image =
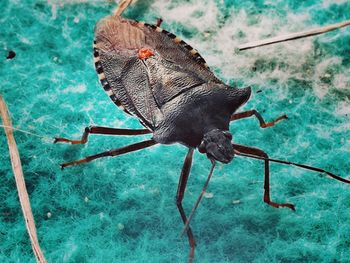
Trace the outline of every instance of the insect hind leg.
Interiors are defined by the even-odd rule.
[[[64,138],[60,138],[56,137],[54,141],[54,143],[62,143],[79,144],[83,144],[87,143],[89,134],[113,135],[126,136],[140,135],[152,133],[151,132],[150,130],[144,129],[135,130],[133,129],[125,129],[113,128],[97,126],[90,126],[85,128],[84,132],[80,140],[72,140]]]
[[[266,128],[274,126],[276,123],[284,119],[288,119],[287,115],[285,114],[282,115],[278,117],[278,118],[271,122],[267,122],[267,124],[259,112],[254,109],[252,110],[246,111],[244,112],[236,113],[232,115],[230,121],[233,121],[241,119],[250,117],[254,115],[258,120],[261,128]]]

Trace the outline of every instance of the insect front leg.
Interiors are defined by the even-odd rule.
[[[176,204],[180,213],[183,223],[186,224],[187,220],[187,218],[182,205],[182,201],[184,196],[184,192],[186,188],[187,183],[191,168],[192,164],[193,155],[194,149],[190,148],[186,156],[179,180],[177,192],[176,197]],[[189,262],[193,262],[195,247],[196,245],[192,231],[190,227],[188,227],[187,230],[187,235],[189,240],[190,250],[189,258]]]
[[[230,121],[233,121],[241,119],[250,117],[254,115],[259,121],[260,125],[261,128],[265,128],[274,126],[276,123],[284,119],[288,119],[287,115],[284,114],[278,117],[278,118],[271,122],[267,122],[267,124],[260,113],[253,109],[253,110],[246,111],[244,112],[236,113],[232,115]]]
[[[72,140],[64,138],[55,138],[54,143],[63,142],[63,143],[80,144],[85,144],[88,140],[88,135],[91,134],[113,135],[122,135],[126,136],[139,135],[148,134],[152,132],[150,130],[144,129],[135,130],[131,129],[124,129],[112,128],[96,126],[90,126],[85,128],[84,132],[80,140]]]
[[[289,208],[294,211],[295,211],[295,206],[292,204],[288,203],[284,203],[282,204],[271,201],[270,196],[270,179],[269,164],[268,155],[263,151],[259,149],[236,144],[232,144],[235,151],[237,151],[240,153],[242,153],[250,155],[264,158],[265,169],[264,186],[264,197],[263,199],[265,203],[276,208],[285,207]]]
[[[111,150],[94,155],[86,157],[82,159],[76,161],[68,162],[70,163],[65,163],[61,165],[61,169],[63,169],[68,166],[73,166],[89,162],[96,159],[111,156],[116,156],[125,154],[131,152],[143,149],[154,145],[158,143],[153,140],[153,139],[149,140],[148,140],[140,142],[123,147]]]

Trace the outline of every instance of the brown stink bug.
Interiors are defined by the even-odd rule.
[[[99,21],[95,28],[94,53],[94,62],[98,76],[103,88],[114,103],[128,114],[137,117],[145,129],[122,129],[92,126],[86,128],[81,140],[71,140],[63,138],[56,138],[55,142],[65,142],[73,144],[83,144],[87,142],[89,134],[125,135],[132,136],[147,134],[153,134],[151,139],[101,153],[76,161],[63,164],[62,168],[89,162],[98,158],[110,156],[115,156],[143,149],[158,144],[166,144],[179,143],[189,148],[185,158],[179,181],[176,199],[176,204],[185,225],[184,230],[187,234],[190,246],[189,261],[193,261],[195,248],[194,236],[189,224],[213,173],[216,161],[229,164],[235,155],[264,160],[265,165],[264,194],[264,202],[276,208],[285,207],[294,210],[294,205],[289,203],[278,203],[271,201],[269,181],[269,162],[275,162],[295,166],[325,174],[344,183],[350,183],[350,181],[328,172],[322,169],[292,162],[270,159],[266,153],[259,149],[233,143],[229,127],[231,121],[254,116],[258,119],[261,128],[271,127],[281,120],[286,119],[287,115],[282,115],[271,122],[265,122],[262,116],[255,110],[236,112],[249,98],[251,94],[250,87],[238,89],[226,85],[213,74],[200,54],[183,40],[160,27],[161,20],[155,25],[139,22],[121,17],[122,12],[132,1],[122,1],[115,14]],[[186,216],[182,203],[187,182],[191,169],[193,154],[196,148],[200,153],[206,154],[212,165],[208,178],[189,217]]]

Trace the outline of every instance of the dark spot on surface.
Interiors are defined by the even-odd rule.
[[[13,59],[16,55],[16,53],[12,50],[11,49],[8,53],[7,57],[5,58],[9,59]]]
[[[206,63],[204,59],[203,58],[199,56],[196,60],[201,63]]]
[[[162,33],[166,34],[170,34],[169,33],[168,31],[163,29],[162,32]]]
[[[16,213],[15,208],[3,207],[0,211],[0,219],[1,221],[6,223],[11,222],[15,222],[18,214]]]
[[[34,9],[36,9],[41,10],[45,8],[45,5],[42,3],[37,3],[34,5]]]
[[[121,104],[120,102],[115,95],[111,95],[110,97],[111,99],[118,107],[122,105]]]
[[[110,90],[110,87],[106,79],[101,79],[100,81],[102,86],[106,92],[107,91]]]
[[[246,34],[242,31],[240,30],[237,35],[238,35],[239,38],[242,38],[246,36]]]
[[[181,45],[187,49],[187,50],[191,51],[193,48],[182,40],[181,39],[180,45]]]
[[[261,88],[260,90],[257,90],[256,93],[261,93],[262,92]]]
[[[177,36],[172,33],[168,32],[166,33],[171,39],[175,39],[176,37]],[[164,29],[163,31],[165,31]]]
[[[108,83],[104,85],[103,84],[103,88],[106,92],[107,91],[111,90],[111,88],[109,84]],[[105,79],[104,78],[104,80],[105,80]],[[101,80],[101,82],[102,82],[102,81]]]
[[[153,29],[156,29],[157,27],[157,26],[146,23],[145,22],[145,26],[149,27]]]
[[[95,63],[95,67],[98,74],[101,74],[103,71],[102,65],[100,61],[99,61]]]
[[[94,48],[94,57],[98,57],[99,55],[98,49],[96,48]]]

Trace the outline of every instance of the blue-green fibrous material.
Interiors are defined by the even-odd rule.
[[[157,146],[120,157],[100,159],[87,164],[61,170],[59,164],[142,140],[151,136],[127,137],[91,136],[87,145],[52,144],[54,136],[79,138],[87,125],[95,125],[123,128],[141,128],[138,120],[127,115],[113,104],[100,86],[92,61],[93,28],[98,20],[111,13],[115,6],[111,1],[84,1],[2,0],[0,23],[0,93],[7,101],[14,127],[31,133],[15,132],[40,243],[48,262],[186,262],[189,249],[186,235],[180,237],[183,225],[174,201],[180,172],[187,149],[182,145]],[[320,167],[350,179],[350,29],[346,28],[315,37],[255,49],[237,53],[234,47],[247,42],[335,23],[350,19],[350,1],[313,0],[241,1],[232,0],[148,1],[140,0],[126,11],[125,17],[153,23],[160,17],[164,20],[162,27],[184,39],[201,53],[214,73],[226,83],[238,87],[251,86],[253,91],[251,99],[241,110],[257,109],[268,121],[286,113],[290,118],[269,129],[261,129],[254,118],[236,121],[229,126],[236,143],[258,147],[273,157]],[[229,165],[218,164],[205,196],[202,200],[191,224],[197,241],[195,262],[350,262],[350,187],[320,174],[274,163],[271,167],[271,194],[274,201],[294,203],[297,210],[275,209],[263,203],[263,162],[237,157]],[[0,262],[35,262],[19,203],[4,132],[0,128]],[[202,187],[210,168],[210,163],[206,157],[196,152],[192,170],[184,200],[184,208],[189,213]],[[10,49],[16,52],[16,58],[5,59]]]

